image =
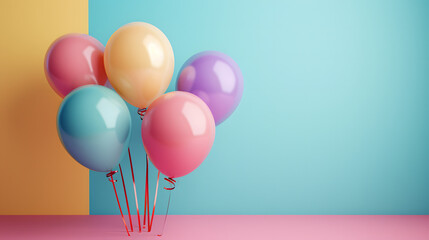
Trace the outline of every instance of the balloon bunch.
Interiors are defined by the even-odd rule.
[[[236,108],[242,96],[243,82],[239,67],[231,58],[220,52],[209,51],[196,54],[187,61],[180,71],[175,91],[164,94],[173,76],[174,64],[173,50],[167,37],[156,27],[147,23],[135,22],[123,26],[116,31],[107,42],[106,48],[95,38],[82,34],[70,34],[59,38],[48,49],[45,60],[45,74],[51,86],[63,99],[58,112],[57,119],[58,134],[64,147],[77,162],[94,171],[107,172],[107,176],[112,184],[126,231],[130,237],[116,190],[113,169],[119,165],[130,220],[131,232],[133,229],[120,160],[128,152],[133,180],[139,226],[141,232],[140,216],[129,144],[131,133],[131,117],[124,100],[138,108],[138,113],[142,119],[141,135],[146,153],[146,174],[145,199],[143,228],[147,227],[151,231],[156,202],[160,172],[167,176],[165,180],[172,185],[165,190],[173,190],[175,186],[175,178],[185,176],[194,170],[202,163],[209,153],[215,139],[215,127],[229,117]],[[151,219],[149,209],[148,158],[158,170],[158,177]]]

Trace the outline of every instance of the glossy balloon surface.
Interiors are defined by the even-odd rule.
[[[103,58],[104,46],[96,39],[85,34],[68,34],[57,39],[49,48],[45,57],[45,74],[48,81],[51,86],[62,98],[75,89],[82,86],[91,84],[104,85],[107,79],[104,66]]]
[[[116,31],[110,38],[106,46],[104,59],[106,71],[111,84],[118,94],[122,96],[126,101],[135,106],[141,108],[146,108],[154,100],[165,92],[172,78],[174,67],[174,57],[173,50],[166,36],[157,28],[151,24],[140,22],[135,22],[123,26]]]
[[[215,135],[215,125],[213,117],[207,105],[198,97],[190,93],[177,91],[168,93],[163,95],[154,101],[149,107],[143,119],[142,126],[142,138],[147,153],[150,159],[157,169],[167,176],[172,177],[180,177],[188,174],[194,170],[202,163],[209,153],[214,141]]]
[[[220,52],[212,51],[207,51],[196,54],[186,61],[181,70],[178,77],[176,89],[180,91],[184,91],[192,93],[201,98],[209,107],[218,126],[221,123],[231,115],[238,105],[241,99],[243,90],[243,80],[241,71],[236,62],[227,55]]]
[[[103,172],[109,171],[118,165],[121,158],[121,154],[125,153],[128,146],[131,133],[131,117],[125,102],[114,91],[102,86],[85,86],[75,90],[65,97],[58,112],[57,123],[58,133],[63,145],[73,158],[82,165],[92,170]]]

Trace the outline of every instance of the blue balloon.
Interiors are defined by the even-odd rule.
[[[57,125],[58,133],[63,145],[71,156],[82,165],[94,171],[105,172],[109,171],[116,167],[121,160],[121,156],[128,147],[131,133],[131,116],[125,103],[119,95],[113,91],[105,87],[96,85],[91,85],[78,88],[73,91],[64,98],[59,109],[57,117]]]

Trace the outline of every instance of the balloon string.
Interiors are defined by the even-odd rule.
[[[157,181],[155,194],[154,199],[153,208],[151,220],[149,225],[148,232],[150,232],[151,231],[154,217],[155,210],[157,198],[158,191],[159,181],[160,171],[158,171]]]
[[[143,118],[147,110],[147,108],[139,108],[137,112],[140,116],[141,120],[143,120]]]
[[[139,228],[139,232],[141,232],[141,225],[139,212],[138,201],[136,187],[135,183],[135,179],[134,174],[132,161],[130,152],[130,148],[128,148],[128,152],[129,156],[131,170],[133,182],[135,197],[137,213]]]
[[[160,171],[158,171],[156,189],[154,199],[152,214],[148,229],[148,233],[149,232],[153,229],[152,228],[154,217],[155,210],[156,208],[157,196],[158,192],[159,184]],[[168,177],[163,179],[165,180],[171,184],[171,187],[164,187],[164,189],[170,191],[174,189],[175,189],[175,185],[176,181],[172,178]],[[170,202],[171,192],[170,193],[167,208],[166,215],[164,219],[164,222],[162,230],[164,229],[169,207]],[[146,156],[146,160],[148,160],[147,154]]]
[[[150,193],[149,188],[150,188],[149,181],[149,168],[148,163],[149,161],[147,155],[146,156],[146,169],[147,171],[146,173],[147,193],[147,223],[149,227],[150,213],[150,204],[149,197]]]
[[[149,209],[149,180],[148,175],[149,177],[148,162],[148,158],[146,154],[146,176],[145,193],[145,199],[144,216],[144,225],[146,225],[146,215],[147,217],[147,221],[148,225],[146,226],[149,226],[149,218],[150,214]],[[146,214],[147,212],[147,216]]]
[[[164,180],[165,180],[171,184],[171,187],[167,188],[168,187],[164,187],[165,190],[171,190],[175,189],[175,185],[176,181],[172,178],[168,177],[169,178],[164,178]]]
[[[124,193],[126,201],[128,213],[130,223],[130,227],[132,233],[133,231],[133,227],[132,220],[130,212],[129,204],[126,190],[123,174],[122,169],[120,163],[119,166],[122,181],[123,185]]]
[[[143,220],[143,228],[146,224],[146,210],[147,212],[148,232],[151,232],[153,222],[156,205],[158,190],[159,184],[159,180],[160,172],[158,171],[156,190],[154,200],[153,210],[151,219],[150,220],[149,199],[149,184],[148,157],[146,153],[146,174],[145,197],[144,215]],[[175,185],[176,181],[172,178],[168,177],[163,179],[171,184],[171,187],[164,187],[164,189],[169,191],[175,189]],[[164,218],[163,226],[161,232],[158,236],[161,236],[164,230],[168,213],[170,202],[171,196],[171,192],[169,192],[169,195],[167,207],[166,214]],[[140,108],[136,111],[140,116],[142,121],[148,108]],[[132,170],[133,180],[136,199],[136,205],[137,203],[137,197],[134,179],[134,175]],[[132,165],[130,151],[128,148],[128,150],[130,161],[131,169],[132,169]],[[139,219],[139,228],[140,226],[140,217]],[[137,206],[137,214],[138,212],[138,204]]]
[[[146,196],[147,198],[146,189],[147,185],[145,183],[145,196],[144,205],[144,209],[143,224],[143,228],[147,227],[146,226],[146,215],[147,203]]]
[[[175,183],[176,181],[172,178],[164,178],[164,180],[165,180],[171,184],[171,187],[167,188],[168,187],[164,187],[164,189],[169,191],[169,195],[168,200],[166,212],[163,223],[160,233],[158,236],[162,236],[162,235],[164,231],[165,226],[168,214],[170,202],[171,196],[171,190],[175,189]]]
[[[144,217],[144,223],[142,224],[146,225],[146,211],[147,213],[147,222],[148,232],[152,231],[151,230],[154,213],[156,202],[156,197],[158,189],[158,182],[157,183],[157,187],[155,195],[155,199],[154,206],[152,214],[152,221],[150,218],[150,214],[149,189],[149,168],[148,164],[149,160],[148,161],[148,157],[146,154],[146,177],[145,194],[145,198]],[[141,120],[143,120],[143,116],[144,117],[147,110],[147,108],[139,108],[137,112],[140,116]],[[158,179],[159,181],[159,172],[158,174]]]
[[[149,225],[149,215],[150,217],[149,208],[149,194],[148,175],[148,160],[146,155],[146,176],[145,193],[145,197],[144,210],[143,223],[143,227],[147,226],[146,225],[146,214],[147,212],[147,217],[148,227]],[[143,120],[143,118],[146,112],[147,108],[139,108],[137,111],[137,112],[140,116],[141,120]]]
[[[146,207],[147,203],[146,198],[147,194],[146,196],[146,184],[145,187],[145,194],[144,209],[143,224],[143,228],[147,227],[146,226]]]
[[[156,207],[157,197],[158,192],[159,184],[160,171],[158,171],[157,181],[156,188],[156,192],[155,192],[153,208],[151,219],[148,230],[149,233],[152,229],[153,222],[154,218],[154,215]],[[170,191],[169,193],[169,195],[167,207],[166,214],[164,218],[163,226],[161,230],[161,233],[157,235],[160,236],[161,236],[165,227],[165,225],[168,213],[170,203],[171,193]],[[175,189],[175,183],[176,181],[172,178],[164,178],[164,180],[165,180],[171,184],[171,187],[167,188],[168,187],[164,187],[165,190],[171,191],[171,190]]]
[[[129,237],[130,235],[130,234],[127,227],[122,210],[121,208],[119,199],[117,193],[115,185],[116,180],[113,179],[113,175],[118,172],[116,171],[111,171],[105,175],[107,176],[105,177],[110,177],[109,181],[112,182],[113,187],[117,201],[118,205],[122,218],[126,231],[128,235]]]

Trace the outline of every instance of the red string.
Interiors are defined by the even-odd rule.
[[[152,214],[150,222],[147,224],[149,224],[148,228],[148,232],[150,232],[152,228],[154,217],[155,210],[156,208],[157,196],[158,192],[159,184],[160,171],[158,171],[157,181],[155,194],[154,199]],[[163,188],[166,190],[171,190],[175,189],[175,185],[176,181],[172,178],[168,177],[169,178],[163,178],[173,186],[168,188],[166,187]],[[148,161],[148,158],[146,154],[146,161]],[[165,220],[167,219],[164,219],[164,226],[165,224]],[[168,207],[167,209],[167,215],[168,213]]]
[[[152,227],[154,216],[156,204],[157,198],[158,188],[159,184],[159,180],[160,172],[158,171],[157,181],[156,190],[154,198],[153,208],[151,220],[149,225],[148,232],[150,232]]]
[[[147,227],[146,226],[146,219],[147,203],[147,197],[146,190],[147,186],[145,183],[145,196],[144,205],[144,209],[143,224],[143,228]]]
[[[150,209],[149,194],[149,175],[148,160],[149,162],[147,155],[146,156],[146,184],[147,188],[146,191],[147,207],[147,223],[149,228],[150,218],[150,212],[149,207]]]
[[[127,194],[124,180],[123,175],[122,169],[120,163],[119,166],[122,181],[123,185],[124,193],[126,201],[128,213],[130,224],[131,232],[133,232],[133,227],[132,220],[130,212],[129,204]]]
[[[158,235],[158,236],[162,236],[162,235],[164,231],[165,226],[168,214],[170,202],[171,196],[171,190],[175,189],[175,183],[176,181],[172,178],[168,177],[163,179],[165,180],[171,184],[171,187],[167,188],[168,187],[164,187],[164,189],[169,191],[169,195],[167,205],[167,207],[164,219],[162,226],[161,231]]]
[[[171,190],[175,189],[175,185],[176,181],[172,178],[168,177],[169,178],[164,178],[164,180],[168,181],[171,185],[172,183],[172,187],[166,188],[168,187],[164,187],[165,190]]]
[[[118,205],[122,218],[127,233],[129,237],[130,235],[130,234],[127,227],[122,210],[120,204],[116,189],[115,184],[116,180],[113,179],[113,175],[118,172],[116,171],[112,171],[107,174],[106,173],[106,177],[110,177],[109,181],[112,182],[113,187],[117,201]]]
[[[143,228],[145,228],[146,224],[146,211],[148,215],[148,225],[149,223],[149,206],[148,193],[149,195],[148,188],[149,188],[148,183],[148,160],[146,155],[146,174],[145,193],[144,209],[143,224]],[[147,108],[139,108],[137,111],[137,112],[140,116],[141,120],[143,120],[143,118],[146,112]]]
[[[153,209],[151,219],[148,230],[149,233],[151,231],[153,222],[156,205],[157,199],[157,195],[158,191],[159,183],[160,172],[158,170],[157,182],[156,186],[156,190],[154,198]],[[163,178],[173,186],[168,188],[166,187],[163,188],[166,190],[170,190],[168,191],[175,189],[175,185],[176,181],[172,178],[168,177],[169,178]],[[168,202],[167,211],[164,220],[162,231],[165,226],[166,218],[168,214],[168,211],[170,199],[171,194],[170,194]],[[161,236],[161,234],[157,235],[160,236]]]
[[[139,108],[137,112],[140,116],[141,120],[143,120],[143,118],[147,110],[147,108]]]
[[[130,152],[130,148],[128,148],[128,152],[129,156],[131,170],[133,182],[135,197],[137,213],[139,228],[139,232],[141,232],[141,225],[139,213],[138,201],[136,188],[135,181],[134,173],[133,168],[131,156]]]
[[[149,180],[148,175],[149,177],[148,164],[148,158],[146,154],[146,176],[145,193],[145,199],[144,216],[144,225],[146,225],[146,215],[147,217],[147,221],[148,225],[146,226],[149,226],[149,218],[150,214],[149,209]],[[147,216],[146,214],[147,212]]]

